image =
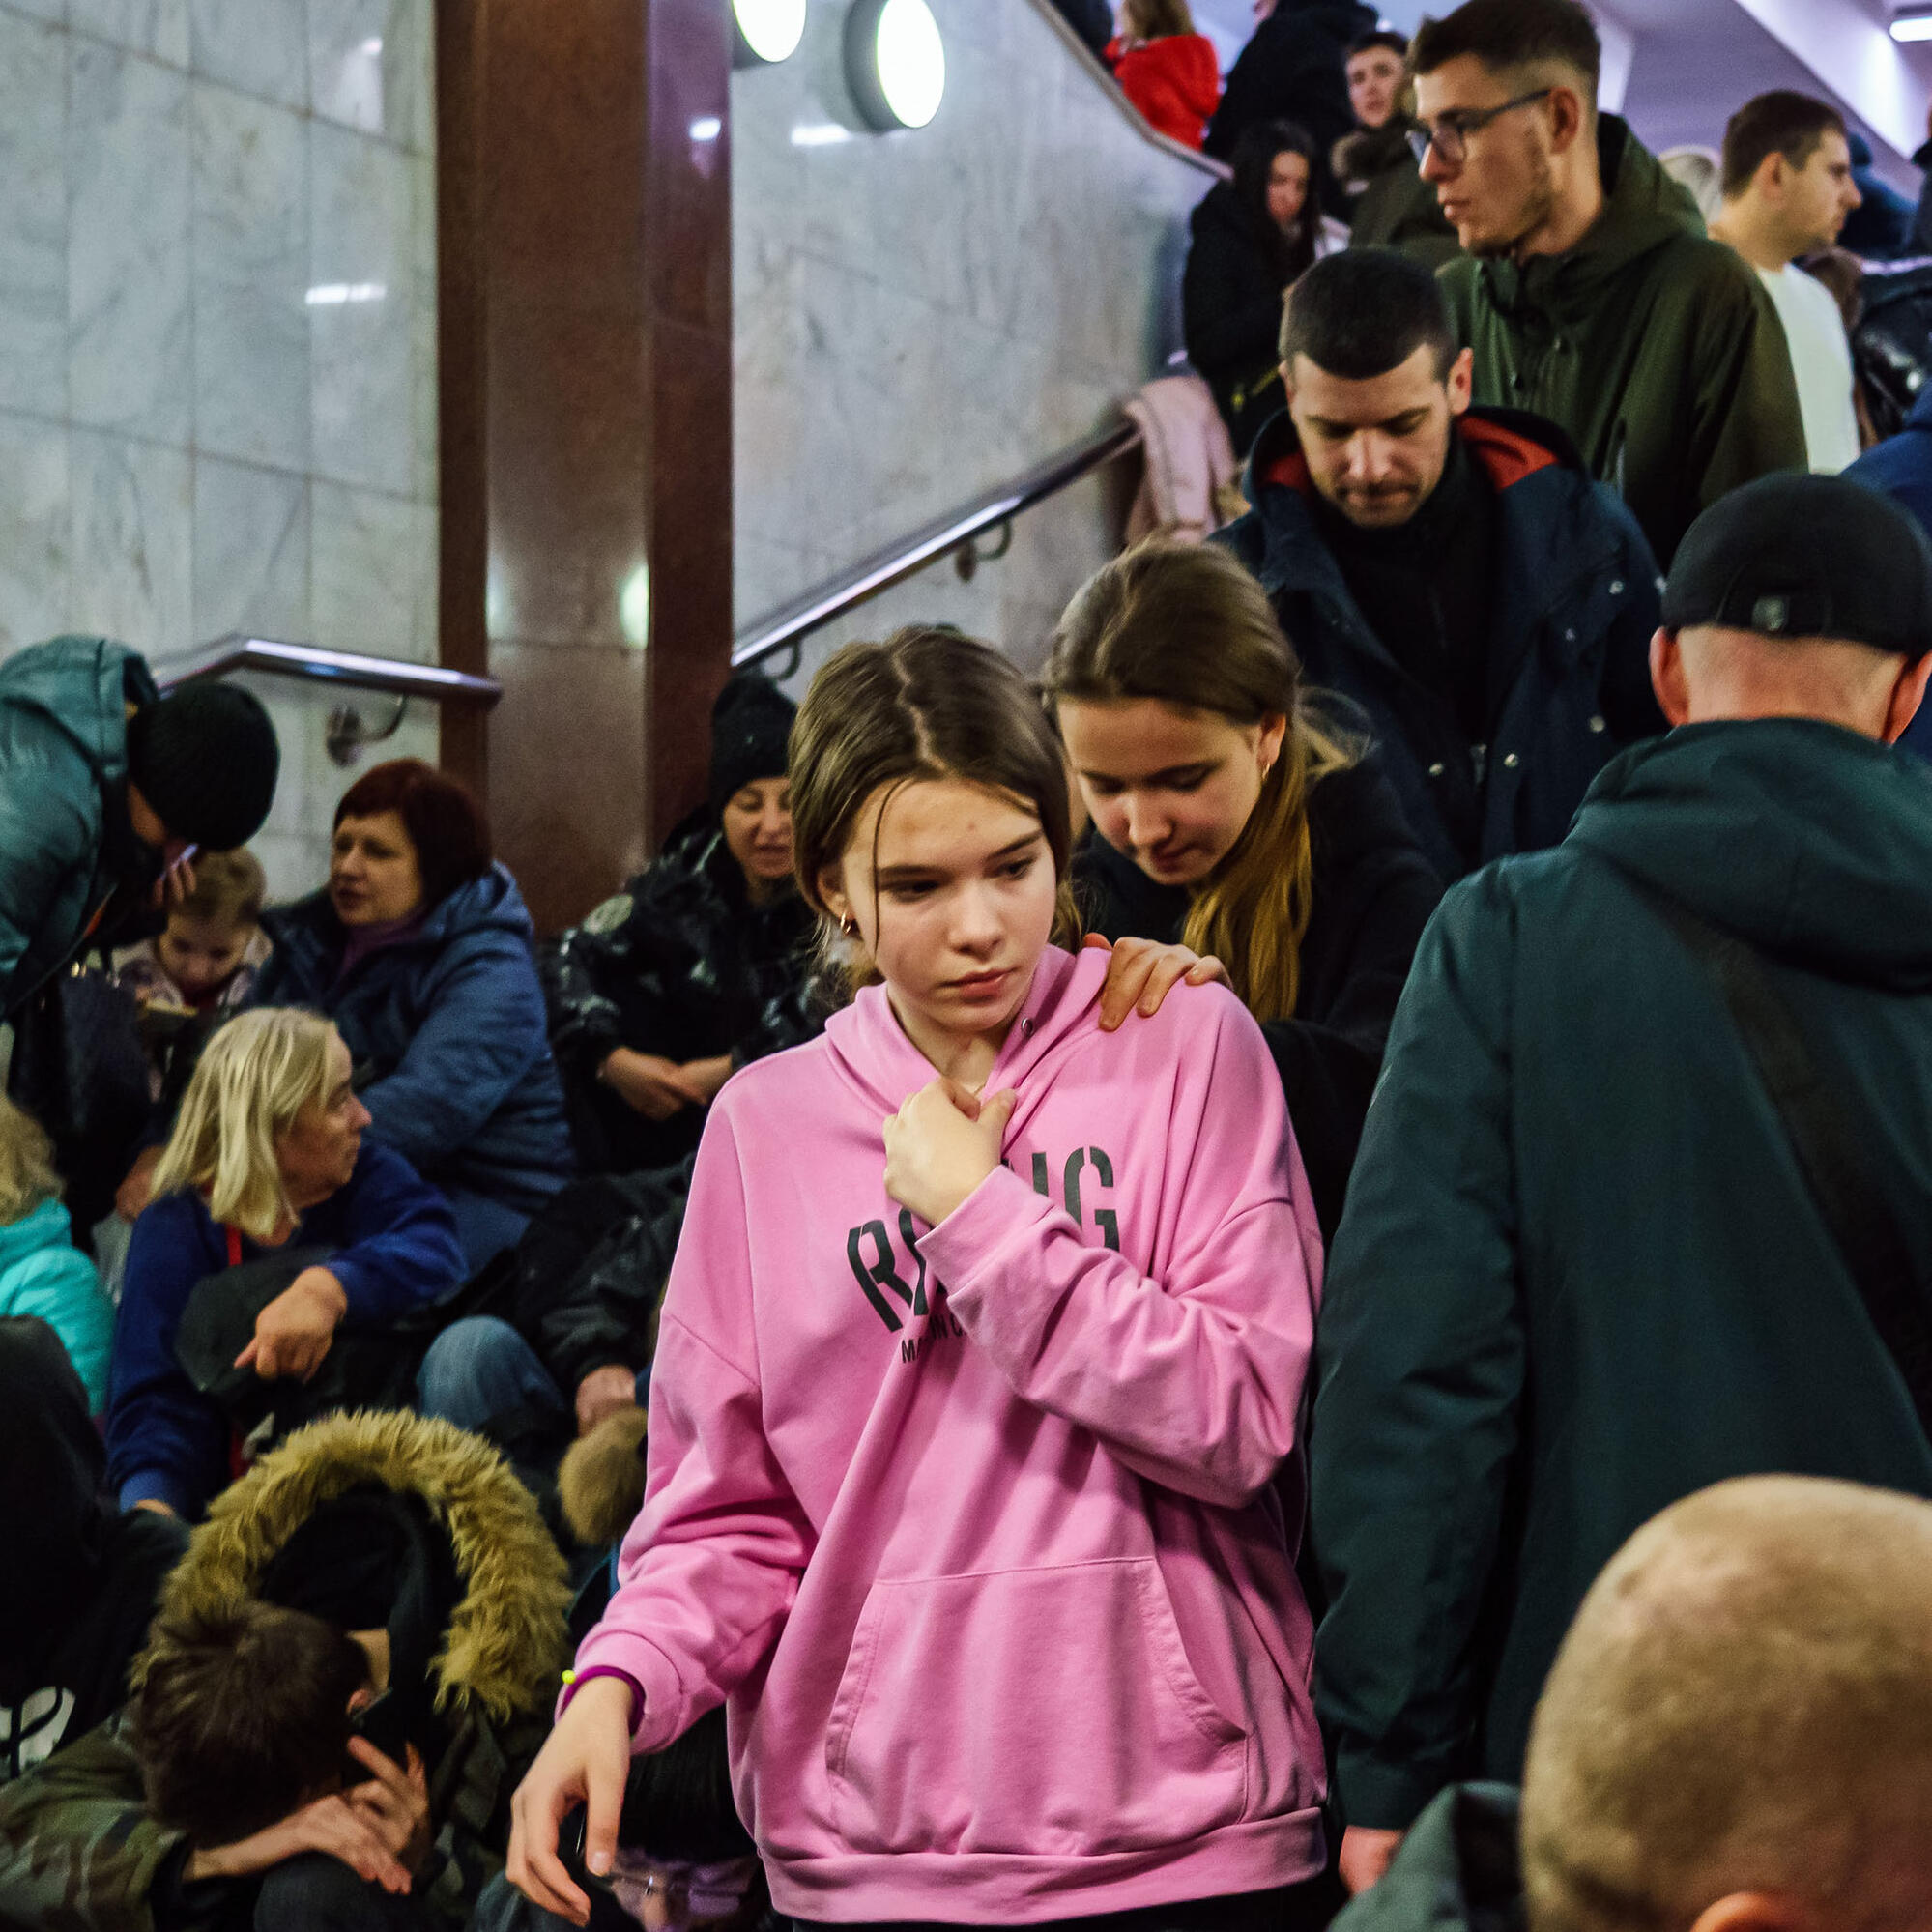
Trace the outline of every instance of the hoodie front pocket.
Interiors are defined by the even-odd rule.
[[[825,1751],[839,1831],[853,1849],[875,1852],[942,1851],[1077,1856],[1148,1849],[1186,1841],[1239,1820],[1246,1806],[1246,1735],[1208,1700],[1191,1666],[1155,1560],[1141,1557],[1045,1569],[874,1583],[861,1615],[831,1716]]]

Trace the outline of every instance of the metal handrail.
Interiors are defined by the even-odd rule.
[[[934,562],[973,542],[976,538],[1139,447],[1142,432],[1126,418],[868,558],[843,573],[756,621],[735,639],[731,659],[735,669],[757,663],[792,647]]]
[[[216,678],[235,673],[254,673],[388,693],[396,696],[484,708],[494,707],[504,693],[499,680],[440,667],[235,634],[215,641],[193,657],[156,664],[157,683],[163,691],[191,680]]]

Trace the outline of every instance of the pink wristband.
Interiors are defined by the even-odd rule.
[[[572,1681],[565,1686],[558,1703],[556,1716],[561,1717],[586,1684],[599,1677],[619,1679],[628,1687],[632,1699],[627,1729],[634,1732],[642,1715],[645,1702],[644,1690],[638,1681],[627,1672],[614,1666],[594,1665],[573,1675]]]

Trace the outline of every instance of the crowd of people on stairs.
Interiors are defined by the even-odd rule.
[[[0,1438],[14,1540],[0,1588],[0,1927],[6,1932],[762,1932],[1000,1925],[1094,1932],[1878,1932],[1932,1920],[1932,766],[1915,746],[1932,666],[1932,415],[1873,448],[1852,332],[1818,253],[1883,215],[1842,112],[1790,92],[1745,102],[1713,160],[1711,214],[1597,97],[1602,47],[1576,0],[1468,0],[1405,40],[1343,0],[1266,0],[1226,87],[1183,0],[1129,0],[1117,21],[1060,5],[1156,128],[1233,162],[1197,209],[1183,294],[1190,356],[1247,462],[1239,514],[1132,544],[1079,585],[1043,640],[917,624],[834,649],[792,694],[753,668],[722,681],[704,799],[643,869],[566,932],[540,937],[475,795],[422,761],[379,762],[347,786],[306,879],[264,840],[282,754],[265,707],[218,680],[162,689],[128,646],[68,635],[0,662]]]

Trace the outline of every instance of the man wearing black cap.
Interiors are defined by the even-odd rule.
[[[162,698],[140,655],[104,638],[64,637],[20,651],[0,665],[0,1019],[9,1018],[75,953],[90,934],[101,931],[192,848],[228,851],[247,842],[265,821],[274,792],[279,753],[273,725],[259,701],[239,687],[194,683]]]
[[[1623,752],[1595,781],[1562,847],[1491,864],[1450,891],[1424,938],[1395,1026],[1326,1279],[1312,1442],[1312,1532],[1332,1600],[1316,1643],[1316,1697],[1348,1822],[1342,1874],[1359,1889],[1436,1791],[1469,1774],[1518,1782],[1529,1716],[1563,1632],[1596,1573],[1631,1530],[1675,1499],[1723,1478],[1769,1470],[1833,1477],[1932,1496],[1932,1452],[1895,1311],[1926,1326],[1923,1258],[1932,1246],[1932,772],[1895,745],[1932,673],[1932,551],[1907,512],[1841,478],[1789,475],[1748,484],[1700,515],[1676,554],[1650,659],[1658,699],[1675,730]],[[1876,1227],[1906,1261],[1881,1295],[1867,1250]]]

